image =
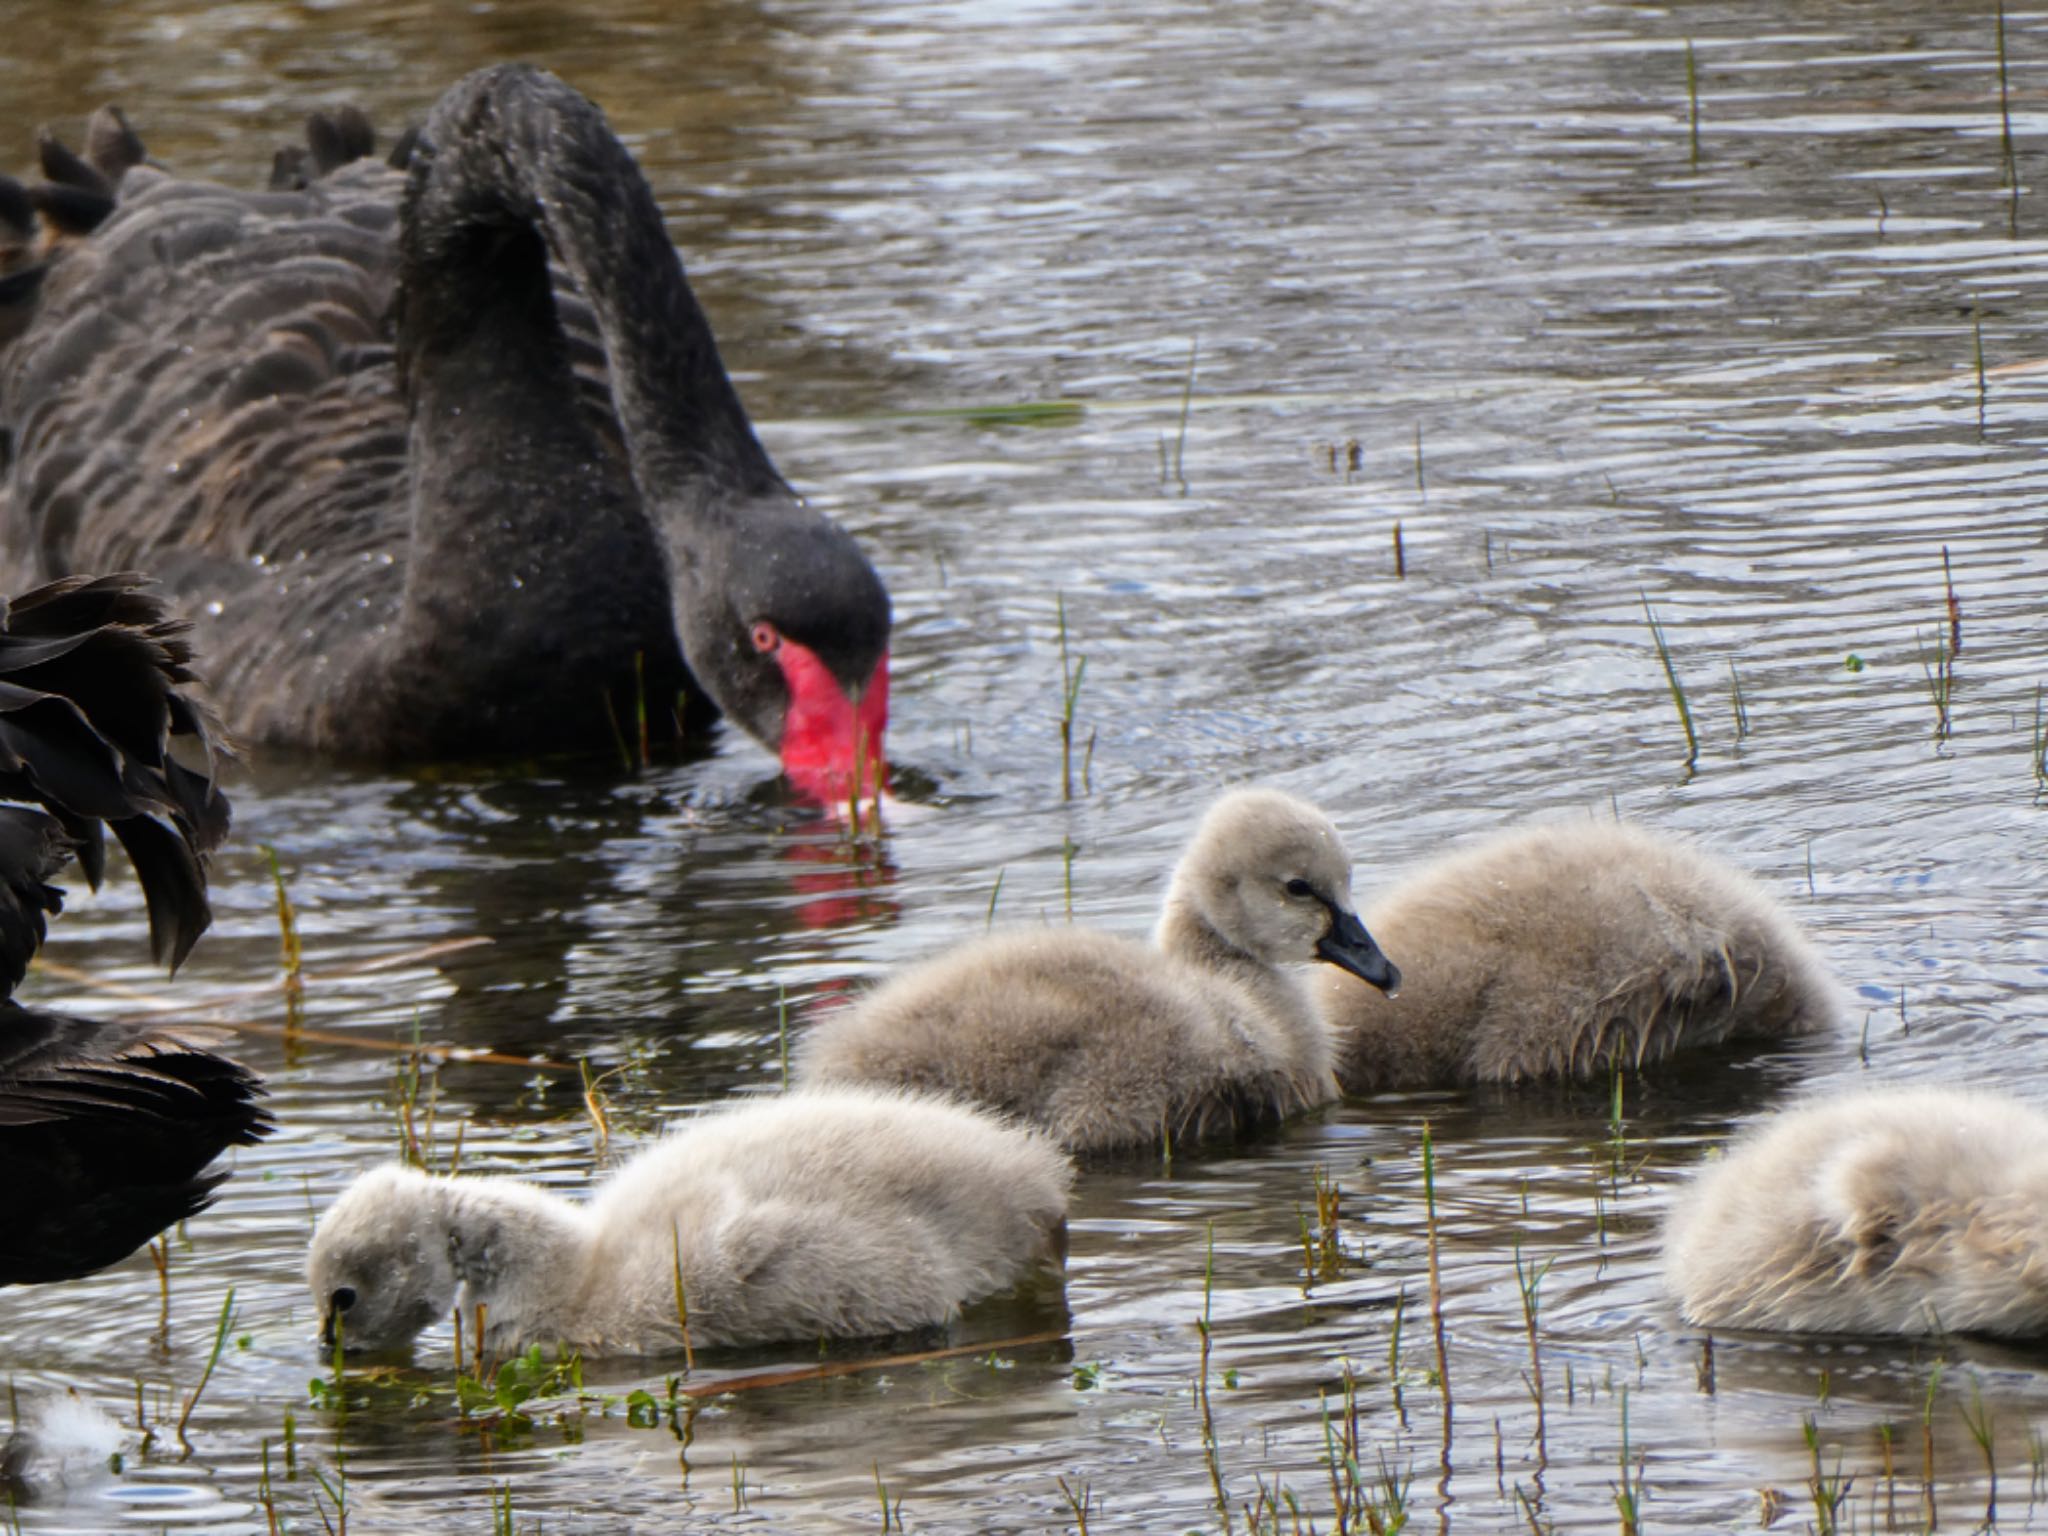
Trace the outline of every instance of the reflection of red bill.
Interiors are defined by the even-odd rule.
[[[871,926],[893,920],[897,910],[893,894],[896,871],[879,844],[837,838],[794,838],[784,844],[784,857],[802,868],[791,875],[790,885],[800,898],[795,910],[804,929],[827,930],[859,925]],[[848,990],[843,983],[822,987],[820,997]]]
[[[842,804],[857,792],[863,799],[878,797],[887,783],[883,743],[888,711],[888,657],[885,651],[866,684],[850,697],[812,649],[782,635],[774,652],[789,691],[780,753],[786,777],[802,794],[829,805]]]

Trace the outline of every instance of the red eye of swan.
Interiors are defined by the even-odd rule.
[[[779,632],[773,625],[765,621],[753,623],[750,632],[750,640],[757,652],[766,653],[772,652],[779,646],[781,639]]]

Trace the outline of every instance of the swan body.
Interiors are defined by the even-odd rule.
[[[1335,828],[1315,807],[1271,789],[1250,789],[1224,796],[1207,814],[1173,876],[1154,945],[1073,927],[1024,930],[972,942],[889,980],[857,1003],[815,1025],[801,1043],[798,1069],[803,1081],[884,1083],[944,1091],[1041,1125],[1073,1152],[1100,1152],[1224,1136],[1316,1106],[1335,1097],[1329,1038],[1301,981],[1285,967],[1322,957],[1386,988],[1400,979],[1352,911],[1349,862]]]
[[[1374,899],[1363,916],[1367,926],[1404,963],[1402,995],[1394,1001],[1342,974],[1318,976],[1319,1000],[1337,1038],[1337,1075],[1347,1093],[1468,1083],[1591,1077],[1729,1040],[1794,1036],[1827,1028],[1840,1013],[1839,988],[1791,918],[1753,879],[1688,843],[1627,824],[1587,821],[1515,829],[1426,864]]]
[[[595,107],[552,75],[520,65],[472,74],[438,100],[399,170],[364,158],[370,131],[359,115],[313,121],[311,154],[278,166],[275,190],[243,192],[165,175],[97,118],[87,163],[57,166],[102,215],[85,234],[10,244],[16,255],[0,311],[0,421],[14,448],[0,492],[0,565],[27,580],[98,568],[147,567],[187,605],[212,665],[212,700],[241,741],[372,761],[631,749],[716,708],[778,752],[801,786],[825,795],[855,772],[874,784],[886,717],[888,596],[851,537],[795,499],[754,435],[639,170]]]
[[[75,858],[93,885],[103,876],[107,829],[124,845],[144,891],[156,957],[176,968],[210,921],[203,859],[228,830],[228,808],[208,773],[186,768],[167,750],[170,737],[187,736],[210,756],[209,723],[181,689],[192,681],[185,634],[135,576],[66,580],[0,602],[0,800],[0,866],[0,1164],[9,1176],[0,1200],[0,1285],[67,1279],[105,1267],[205,1206],[224,1174],[205,1171],[219,1153],[268,1133],[259,1082],[245,1067],[214,1053],[207,1033],[147,1024],[101,1022],[23,1006],[12,999],[63,895],[49,883]]]
[[[1664,1255],[1666,1283],[1688,1321],[1701,1326],[1784,1331],[1910,1335],[1968,1331],[2015,1337],[2048,1336],[2048,1115],[2000,1095],[1949,1087],[1857,1093],[1795,1108],[1752,1127],[1679,1195],[1667,1220]]]
[[[308,1278],[328,1332],[350,1348],[395,1348],[448,1315],[460,1296],[466,1316],[481,1307],[486,1350],[496,1355],[540,1343],[591,1356],[680,1352],[686,1343],[676,1295],[679,1276],[690,1347],[888,1333],[945,1323],[965,1304],[1016,1285],[1048,1250],[1063,1222],[1072,1166],[1037,1133],[952,1103],[900,1093],[851,1089],[751,1101],[712,1112],[644,1149],[582,1206],[512,1179],[434,1177],[395,1164],[363,1174],[319,1221],[308,1258]]]

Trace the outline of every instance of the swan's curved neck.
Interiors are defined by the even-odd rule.
[[[555,78],[531,69],[510,66],[477,74],[442,99],[426,128],[429,156],[411,191],[413,229],[448,231],[522,227],[544,231],[548,248],[591,303],[603,336],[615,405],[645,499],[708,477],[730,494],[753,495],[778,490],[783,484],[755,435],[721,362],[707,319],[694,298],[649,187],[594,105]],[[723,498],[685,497],[709,513]]]
[[[1198,905],[1177,889],[1168,894],[1155,935],[1156,944],[1164,952],[1199,968],[1226,974],[1240,981],[1250,981],[1260,976],[1273,974],[1273,968],[1233,943],[1200,911]]]

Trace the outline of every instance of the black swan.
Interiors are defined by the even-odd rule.
[[[0,1285],[66,1279],[101,1269],[204,1206],[223,1175],[203,1170],[227,1146],[251,1144],[270,1129],[254,1074],[209,1050],[205,1032],[133,1023],[103,1023],[25,1007],[11,999],[62,898],[48,883],[74,857],[94,885],[104,869],[104,829],[111,829],[127,851],[145,893],[154,953],[175,968],[210,921],[202,856],[227,832],[228,808],[208,772],[189,770],[168,753],[168,737],[185,734],[212,760],[208,723],[178,687],[192,681],[185,633],[133,576],[67,579],[0,602],[0,801],[0,873],[0,1161],[8,1186],[0,1201]]]
[[[0,569],[32,581],[93,569],[147,568],[192,614],[218,712],[240,741],[378,761],[635,750],[721,711],[777,752],[798,787],[832,800],[879,774],[887,695],[888,595],[850,535],[794,497],[754,435],[644,179],[595,106],[551,74],[512,64],[476,72],[441,96],[396,168],[363,158],[372,136],[358,113],[315,118],[306,151],[281,155],[262,193],[175,179],[146,163],[137,137],[111,108],[94,116],[82,158],[44,137],[44,185],[0,190],[0,426],[12,444],[0,507]]]

